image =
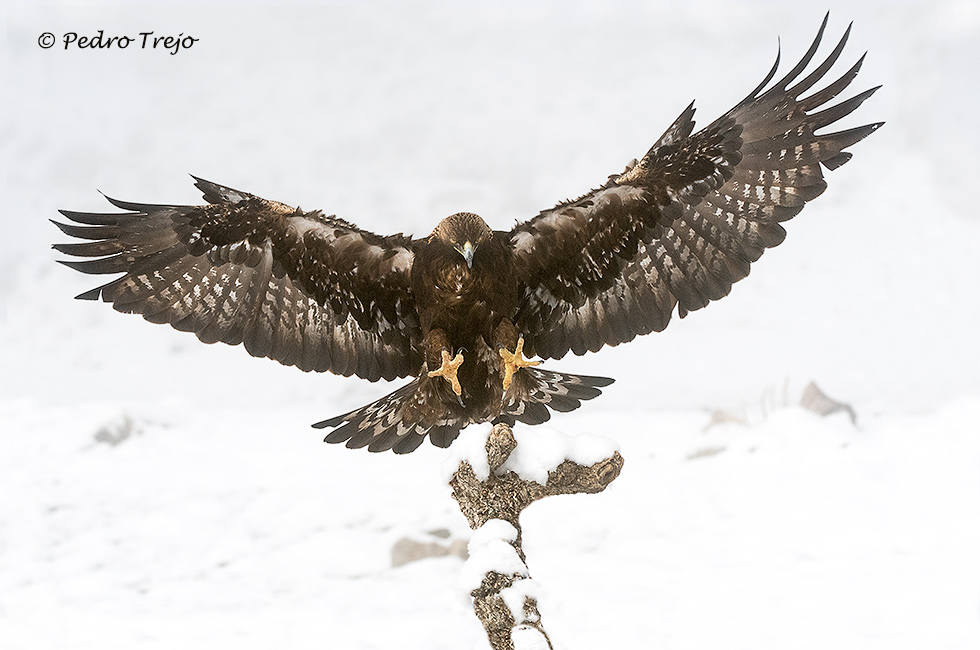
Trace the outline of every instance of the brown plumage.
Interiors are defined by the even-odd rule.
[[[814,132],[853,112],[876,88],[828,108],[822,108],[849,85],[861,67],[861,59],[840,78],[801,99],[827,73],[840,54],[849,34],[811,74],[799,79],[819,46],[826,18],[812,46],[798,65],[768,90],[777,66],[740,104],[695,134],[692,104],[644,156],[594,191],[548,210],[506,232],[491,230],[479,215],[459,213],[443,219],[428,238],[376,235],[335,217],[297,209],[196,178],[208,206],[166,206],[108,200],[126,212],[102,214],[61,211],[73,224],[56,223],[63,232],[85,242],[55,245],[61,253],[97,259],[63,262],[84,273],[122,273],[121,277],[78,297],[112,302],[115,309],[194,333],[204,342],[243,343],[249,352],[301,368],[375,380],[413,376],[411,382],[372,404],[314,425],[332,429],[325,440],[378,451],[410,452],[428,435],[435,445],[448,446],[468,423],[489,421],[539,423],[596,396],[611,379],[570,375],[537,368],[522,355],[547,359],[599,350],[666,327],[675,308],[681,317],[727,294],[765,249],[781,243],[786,231],[780,226],[826,189],[822,168],[836,169],[851,157],[845,149],[875,131],[881,123],[818,135]]]

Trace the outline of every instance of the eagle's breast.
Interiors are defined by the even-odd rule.
[[[475,288],[473,274],[465,265],[457,263],[445,266],[436,281],[435,289],[439,299],[449,304],[462,304],[474,298]]]
[[[481,336],[489,340],[494,327],[504,318],[512,318],[518,303],[511,251],[492,238],[480,246],[475,253],[472,268],[454,249],[433,242],[420,251],[413,267],[413,288],[423,330],[443,329],[455,345],[467,346]]]
[[[434,317],[431,327],[443,329],[454,339],[471,338],[483,333],[484,328],[492,327],[493,311],[490,305],[493,289],[486,281],[487,270],[475,264],[473,269],[468,268],[463,261],[450,258],[444,264],[436,265],[430,305]]]

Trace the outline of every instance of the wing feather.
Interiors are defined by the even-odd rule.
[[[878,129],[879,123],[823,134],[814,133],[851,114],[878,89],[872,88],[830,107],[824,107],[848,87],[860,71],[863,56],[839,78],[801,100],[800,96],[820,83],[840,57],[850,33],[850,26],[829,55],[808,75],[800,78],[817,53],[827,22],[826,16],[814,41],[799,63],[772,86],[780,56],[764,80],[738,105],[703,130],[693,134],[693,104],[687,107],[641,160],[632,162],[622,174],[612,176],[605,185],[574,201],[565,202],[516,227],[511,233],[516,266],[526,280],[516,323],[525,336],[525,350],[545,358],[558,358],[570,351],[578,354],[631,340],[636,335],[665,329],[675,308],[681,317],[728,294],[733,283],[745,277],[765,250],[781,243],[787,233],[780,223],[791,218],[826,189],[823,170],[839,167],[852,156],[846,149]]]
[[[78,296],[85,299],[103,298],[121,312],[138,313],[151,322],[168,323],[178,330],[194,332],[203,342],[243,343],[250,355],[267,357],[305,370],[328,371],[371,379],[392,379],[413,374],[422,362],[415,349],[421,337],[409,280],[414,251],[411,239],[402,236],[380,237],[339,219],[297,209],[195,178],[209,206],[176,206],[135,203],[106,197],[121,213],[60,212],[73,223],[54,223],[66,234],[83,242],[54,245],[61,253],[87,259],[62,261],[73,269],[90,274],[123,274],[117,279]]]

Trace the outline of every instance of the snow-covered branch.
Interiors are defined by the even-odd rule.
[[[490,433],[484,449],[462,458],[450,481],[454,497],[475,533],[470,542],[470,557],[464,568],[464,583],[474,599],[474,609],[484,626],[493,650],[548,650],[553,647],[542,625],[537,605],[537,583],[530,579],[521,542],[520,513],[534,501],[550,495],[601,492],[620,474],[624,459],[609,441],[597,438],[578,438],[537,430],[519,445],[510,427],[498,423]]]

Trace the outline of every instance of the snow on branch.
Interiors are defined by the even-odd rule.
[[[551,431],[537,429],[518,440],[508,425],[494,425],[482,449],[461,449],[463,456],[449,482],[461,510],[475,532],[469,546],[470,556],[463,568],[462,582],[474,599],[474,611],[483,624],[494,650],[549,650],[553,647],[542,625],[537,605],[538,583],[530,579],[521,542],[520,513],[534,501],[550,495],[601,492],[620,474],[624,460],[611,441],[595,437],[571,437]]]

